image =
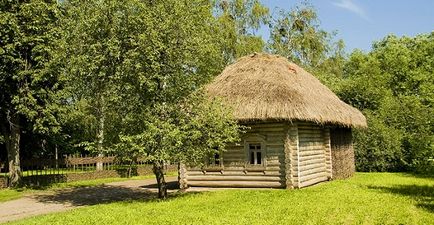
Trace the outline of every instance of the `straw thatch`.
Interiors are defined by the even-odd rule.
[[[280,56],[256,53],[251,55],[243,57],[233,64],[227,67],[212,83],[207,86],[207,91],[211,96],[220,97],[226,100],[228,104],[234,108],[234,114],[235,118],[241,121],[264,120],[286,120],[295,121],[297,120],[308,121],[324,124],[328,123],[337,124],[350,127],[351,126],[366,127],[366,120],[362,113],[356,109],[348,105],[342,101],[316,78],[297,65]]]

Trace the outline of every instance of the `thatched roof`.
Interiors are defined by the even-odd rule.
[[[251,55],[240,58],[234,64],[230,65],[206,87],[209,94],[216,97],[222,97],[230,105],[234,108],[234,114],[235,118],[241,121],[270,120],[309,121],[324,124],[336,124],[347,126],[366,127],[366,120],[362,113],[358,110],[340,100],[334,93],[325,86],[316,78],[300,67],[281,56],[255,53]]]

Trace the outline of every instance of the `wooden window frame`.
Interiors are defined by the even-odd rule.
[[[224,169],[223,158],[222,151],[218,151],[220,152],[216,153],[213,155],[214,157],[210,157],[206,159],[206,163],[204,167],[203,166],[202,171],[220,171]],[[215,162],[215,154],[218,154],[219,156],[219,164],[216,164]]]
[[[245,157],[245,167],[248,168],[265,168],[266,166],[267,161],[266,146],[266,138],[264,135],[256,134],[250,134],[250,135],[243,137],[244,141]],[[260,146],[261,158],[261,164],[251,164],[251,154],[250,145],[258,145]]]

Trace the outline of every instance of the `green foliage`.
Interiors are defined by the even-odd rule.
[[[268,25],[270,17],[269,14],[269,9],[258,0],[214,0],[214,14],[217,19],[217,24],[215,33],[218,35],[215,38],[219,40],[221,51],[223,55],[225,64],[231,63],[237,58],[256,52],[263,52],[265,45],[263,38],[254,33],[263,25]]]
[[[276,18],[272,18],[270,25],[270,39],[267,48],[272,53],[281,55],[311,72],[323,83],[334,91],[338,90],[343,78],[343,68],[346,61],[346,55],[344,51],[345,45],[343,40],[335,40],[336,32],[328,32],[320,28],[320,25],[316,10],[308,2],[304,2],[289,11],[281,10]]]
[[[331,39],[333,35],[321,29],[320,29],[316,11],[312,6],[307,3],[297,6],[288,12],[286,11],[280,11],[279,15],[271,24],[271,32],[269,48],[273,53],[287,57],[289,60],[305,67],[312,68],[318,67],[327,58],[327,54],[332,50]]]
[[[15,116],[22,117],[24,122],[31,127],[30,132],[33,130],[41,133],[56,132],[60,129],[56,116],[60,108],[56,104],[59,96],[57,92],[59,88],[58,82],[58,78],[51,73],[48,63],[52,58],[52,54],[54,46],[54,41],[58,35],[57,22],[60,15],[60,11],[56,1],[48,1],[33,0],[31,1],[2,1],[0,4],[0,90],[0,123],[5,126],[10,122],[8,118]]]
[[[131,158],[145,155],[149,160],[156,161],[169,161],[182,162],[193,165],[202,165],[205,161],[206,157],[224,149],[226,143],[237,141],[238,133],[238,124],[233,120],[231,111],[227,108],[217,99],[209,99],[200,91],[192,94],[180,102],[173,105],[166,104],[157,106],[153,110],[145,111],[140,116],[128,115],[129,120],[124,120],[126,129],[121,133],[120,137],[121,141],[116,146],[117,151],[121,153],[124,157],[128,156]]]
[[[401,147],[402,137],[403,136],[402,132],[386,125],[380,120],[373,115],[364,112],[368,119],[368,130],[355,130],[354,135],[354,144],[356,159],[356,167],[358,171],[367,171],[371,172],[376,171],[396,171],[403,170],[406,165],[404,158],[404,154]]]
[[[65,212],[40,216],[18,221],[12,224],[118,224],[120,217],[125,224],[181,224],[185,223],[206,224],[346,224],[430,224],[434,220],[433,207],[434,203],[433,196],[434,180],[430,178],[418,178],[409,174],[391,173],[356,173],[355,177],[348,180],[333,181],[298,190],[223,190],[198,193],[186,193],[174,196],[168,201],[124,201],[79,208]]]
[[[384,171],[411,170],[424,172],[433,171],[434,145],[434,113],[433,109],[434,73],[434,33],[417,36],[413,38],[406,37],[398,38],[392,35],[385,38],[381,41],[374,44],[372,51],[367,54],[357,51],[352,53],[348,62],[345,67],[345,74],[348,79],[340,86],[339,95],[343,100],[364,111],[367,117],[369,129],[365,132],[361,131],[356,135],[356,145],[357,169],[364,171]]]
[[[70,1],[65,4],[66,16],[63,22],[65,33],[61,43],[61,58],[69,60],[64,69],[64,75],[70,89],[72,103],[81,108],[76,117],[90,126],[101,123],[101,117],[104,116],[104,149],[118,154],[122,160],[131,161],[140,156],[144,156],[153,161],[179,161],[195,163],[201,163],[206,155],[216,147],[223,147],[225,142],[232,141],[237,134],[237,125],[230,117],[230,113],[217,101],[213,102],[206,98],[199,89],[220,71],[222,64],[219,40],[214,37],[215,26],[217,22],[212,13],[212,6],[208,0],[149,2],[132,0],[116,1],[100,1]],[[92,147],[92,142],[84,142],[88,150]]]

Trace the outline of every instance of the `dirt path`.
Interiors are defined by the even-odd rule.
[[[70,188],[52,191],[47,191],[35,194],[28,195],[19,199],[0,203],[0,223],[11,221],[44,214],[63,211],[83,206],[88,206],[98,204],[108,203],[125,200],[151,199],[156,197],[156,188],[155,179],[148,179],[146,180],[132,180],[109,183],[103,185],[92,187]],[[166,180],[168,183],[170,191],[176,191],[176,177],[168,177]]]

